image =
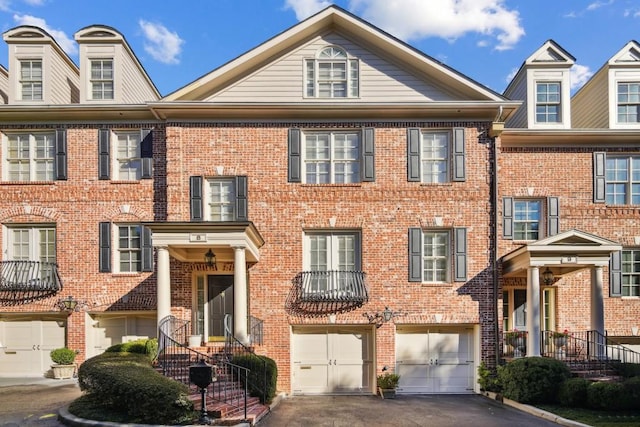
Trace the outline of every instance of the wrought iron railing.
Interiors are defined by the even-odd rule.
[[[189,367],[201,360],[215,366],[215,374],[216,380],[208,387],[207,394],[214,400],[223,402],[238,411],[243,411],[245,420],[247,418],[248,376],[249,369],[233,364],[224,357],[213,358],[208,355],[186,346],[190,322],[180,320],[172,316],[168,316],[161,320],[159,327],[158,350],[157,362],[163,374],[191,387],[189,379]]]
[[[264,324],[263,320],[257,318],[253,316],[250,316],[250,339],[252,344],[263,345],[264,333],[263,328]]]
[[[0,305],[4,306],[24,304],[43,299],[55,295],[61,291],[63,286],[59,275],[57,263],[34,261],[0,261]]]
[[[349,311],[363,306],[369,300],[369,291],[366,279],[366,273],[359,271],[305,271],[297,274],[293,280],[293,288],[287,301],[288,309],[299,314],[314,315],[322,315],[339,313]]]

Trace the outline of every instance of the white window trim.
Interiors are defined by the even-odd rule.
[[[535,92],[534,113],[533,111],[534,119],[536,124],[545,125],[555,125],[559,124],[563,122],[563,111],[562,104],[563,100],[562,87],[562,81],[544,80],[539,80],[535,82],[534,87]],[[537,90],[539,85],[549,85],[552,84],[556,84],[559,86],[558,91],[559,100],[556,102],[538,102],[537,97]],[[558,111],[557,115],[558,117],[557,121],[537,121],[537,107],[542,105],[549,106],[557,105]],[[547,91],[547,96],[549,93]]]
[[[26,130],[24,131],[15,131],[7,132],[2,134],[2,182],[51,182],[55,181],[55,140],[56,136],[55,131]],[[22,181],[9,181],[9,137],[18,135],[29,135],[29,179]],[[54,145],[54,153],[51,159],[53,166],[51,177],[49,179],[41,180],[35,179],[36,173],[35,162],[35,151],[36,149],[34,135],[47,135],[51,137]]]
[[[452,177],[453,159],[452,150],[453,136],[451,130],[425,129],[420,129],[420,145],[419,149],[420,163],[420,183],[425,184],[444,184],[452,182]],[[424,166],[425,159],[424,155],[425,135],[432,135],[435,134],[441,134],[446,135],[447,139],[446,149],[447,151],[444,158],[444,162],[446,165],[446,177],[444,181],[425,181]]]
[[[316,54],[311,58],[303,58],[303,89],[303,98],[308,99],[333,101],[343,99],[359,99],[361,96],[361,61],[357,58],[352,57],[345,48],[335,45],[327,45],[317,50]],[[344,60],[346,64],[345,76],[346,84],[346,96],[342,97],[337,97],[333,96],[327,97],[322,97],[319,95],[318,76],[318,63],[323,62],[332,62],[328,59],[318,57],[324,51],[330,48],[334,48],[344,52],[346,57]],[[313,95],[309,95],[307,91],[309,76],[309,64],[313,62]],[[353,85],[352,72],[353,64],[357,64],[357,83]],[[353,96],[354,90],[356,94]]]
[[[640,298],[640,294],[638,295],[624,295],[625,288],[629,289],[629,291],[637,285],[627,285],[623,284],[625,276],[638,276],[638,273],[629,272],[625,273],[624,270],[624,260],[622,256],[624,252],[640,252],[640,247],[630,247],[622,249],[621,258],[621,267],[622,265],[621,272],[621,296],[624,298],[630,298],[628,299],[636,298]]]
[[[609,101],[609,129],[640,129],[640,122],[636,123],[619,122],[617,113],[618,103],[618,84],[623,83],[640,83],[640,71],[634,70],[625,70],[613,69],[609,71],[608,79]]]
[[[208,221],[221,222],[234,221],[237,215],[236,208],[236,200],[237,196],[236,179],[232,176],[219,176],[217,177],[205,177],[203,183],[203,217]],[[211,219],[212,212],[211,214],[212,195],[210,185],[213,182],[223,182],[230,183],[232,188],[232,192],[229,199],[229,203],[231,207],[230,217],[225,219]]]
[[[513,198],[513,241],[522,242],[530,242],[539,240],[545,237],[547,233],[546,230],[546,214],[545,199],[533,198]],[[538,228],[538,235],[537,239],[522,239],[516,238],[516,224],[524,222],[531,223],[533,221],[516,221],[516,204],[520,202],[538,202],[540,207],[539,211]]]
[[[133,182],[140,181],[142,176],[142,159],[141,146],[142,142],[140,129],[115,129],[110,132],[110,142],[111,162],[110,166],[111,170],[111,175],[114,181]],[[122,178],[120,172],[120,158],[118,157],[119,149],[120,135],[135,135],[137,142],[137,157],[126,157],[122,159],[137,160],[138,162],[138,166],[135,178]]]
[[[114,58],[110,57],[92,57],[87,60],[88,67],[87,84],[87,98],[92,101],[101,102],[113,102],[116,97],[116,78],[116,62]],[[113,94],[112,98],[93,98],[93,84],[94,80],[92,77],[92,65],[94,61],[98,61],[102,62],[107,61],[111,61],[112,67],[112,76],[111,81],[113,88],[112,87]],[[110,80],[108,80],[99,79],[95,81],[106,82]]]
[[[441,284],[450,283],[452,279],[453,245],[454,247],[452,230],[448,229],[422,229],[422,245],[421,249],[422,263],[422,283],[431,284]],[[446,268],[444,280],[427,280],[425,273],[427,262],[425,251],[426,234],[446,234],[445,262]]]
[[[17,58],[18,67],[18,71],[16,80],[17,86],[17,92],[16,92],[18,100],[27,103],[43,103],[45,98],[45,64],[43,58],[36,58],[27,57],[23,58]],[[22,62],[40,62],[42,75],[40,80],[41,86],[41,99],[23,99],[22,82]]]
[[[112,274],[118,274],[127,275],[131,274],[136,275],[142,273],[142,242],[143,238],[141,225],[137,223],[113,223],[111,236],[112,244],[111,246],[112,250]],[[121,271],[121,249],[119,243],[119,232],[121,227],[132,227],[132,226],[140,228],[140,244],[137,250],[139,254],[140,266],[138,270],[128,271]]]
[[[313,185],[343,185],[358,184],[362,182],[362,161],[363,139],[361,130],[337,129],[318,130],[310,129],[301,132],[301,179],[302,183]],[[325,183],[308,183],[306,170],[307,164],[315,160],[308,159],[306,154],[307,142],[307,137],[314,134],[327,134],[330,138],[330,158],[328,159],[329,167],[329,182]],[[357,138],[357,152],[355,160],[352,163],[357,165],[357,170],[354,176],[354,181],[345,183],[336,183],[335,165],[339,162],[335,155],[335,134],[354,134]]]
[[[354,249],[355,271],[361,271],[362,243],[361,232],[354,230],[308,230],[303,233],[303,271],[311,271],[310,256],[311,246],[309,237],[314,236],[328,236],[331,240],[339,236],[354,236],[355,240]],[[328,270],[338,270],[337,266],[338,254],[338,245],[331,242],[330,253],[330,258],[328,264]]]
[[[40,244],[39,234],[35,231],[46,230],[52,230],[54,233],[54,238],[53,259],[45,262],[56,262],[57,256],[57,233],[56,224],[46,223],[32,224],[19,224],[3,225],[3,252],[7,260],[16,260],[13,250],[13,230],[21,229],[29,231],[29,256],[28,260],[33,261],[41,261]]]
[[[640,181],[634,181],[632,171],[631,158],[640,159],[640,156],[632,154],[624,155],[626,154],[612,154],[605,159],[605,177],[607,176],[608,170],[607,164],[609,160],[618,159],[624,159],[627,167],[627,175],[628,177],[626,181],[621,181],[605,179],[605,200],[607,205],[612,206],[622,206],[626,205],[635,206],[639,205],[632,202],[632,188],[633,184],[640,184]],[[610,193],[608,189],[609,184],[620,184],[624,183],[626,187],[625,198],[624,203],[611,203],[607,200]]]

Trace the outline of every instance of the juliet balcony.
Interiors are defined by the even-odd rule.
[[[44,299],[57,294],[62,290],[62,282],[59,275],[57,263],[34,261],[0,261],[0,306],[7,306],[24,304],[39,300]]]
[[[369,293],[366,277],[366,273],[359,271],[305,271],[297,274],[292,281],[293,285],[287,303],[289,310],[295,314],[312,317],[345,312],[361,307],[368,301]]]

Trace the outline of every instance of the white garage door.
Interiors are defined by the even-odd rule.
[[[292,349],[293,359],[293,394],[372,394],[373,366],[372,332],[368,329],[344,328],[300,328],[293,331]]]
[[[90,357],[103,353],[110,346],[142,338],[153,338],[157,337],[157,319],[155,313],[146,315],[94,315],[91,327],[93,331],[89,334],[92,340],[88,344],[89,348],[88,355]]]
[[[66,320],[64,317],[48,316],[35,318],[10,318],[0,321],[0,376],[8,377],[25,376],[44,376],[50,369],[52,362],[50,358],[50,350],[65,346],[65,332]]]
[[[472,393],[474,386],[474,359],[473,333],[472,329],[438,328],[426,329],[404,328],[398,327],[396,338],[396,359],[397,367],[396,371],[400,376],[398,393],[411,394],[444,393]]]

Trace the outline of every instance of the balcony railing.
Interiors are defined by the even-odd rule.
[[[34,261],[0,261],[0,305],[4,306],[25,304],[38,300],[47,298],[56,294],[62,290],[62,283],[58,271],[58,266],[54,263]]]
[[[298,314],[317,316],[349,311],[360,307],[368,301],[369,296],[365,273],[358,271],[308,271],[298,273],[293,280],[293,287],[288,299],[288,308]]]

